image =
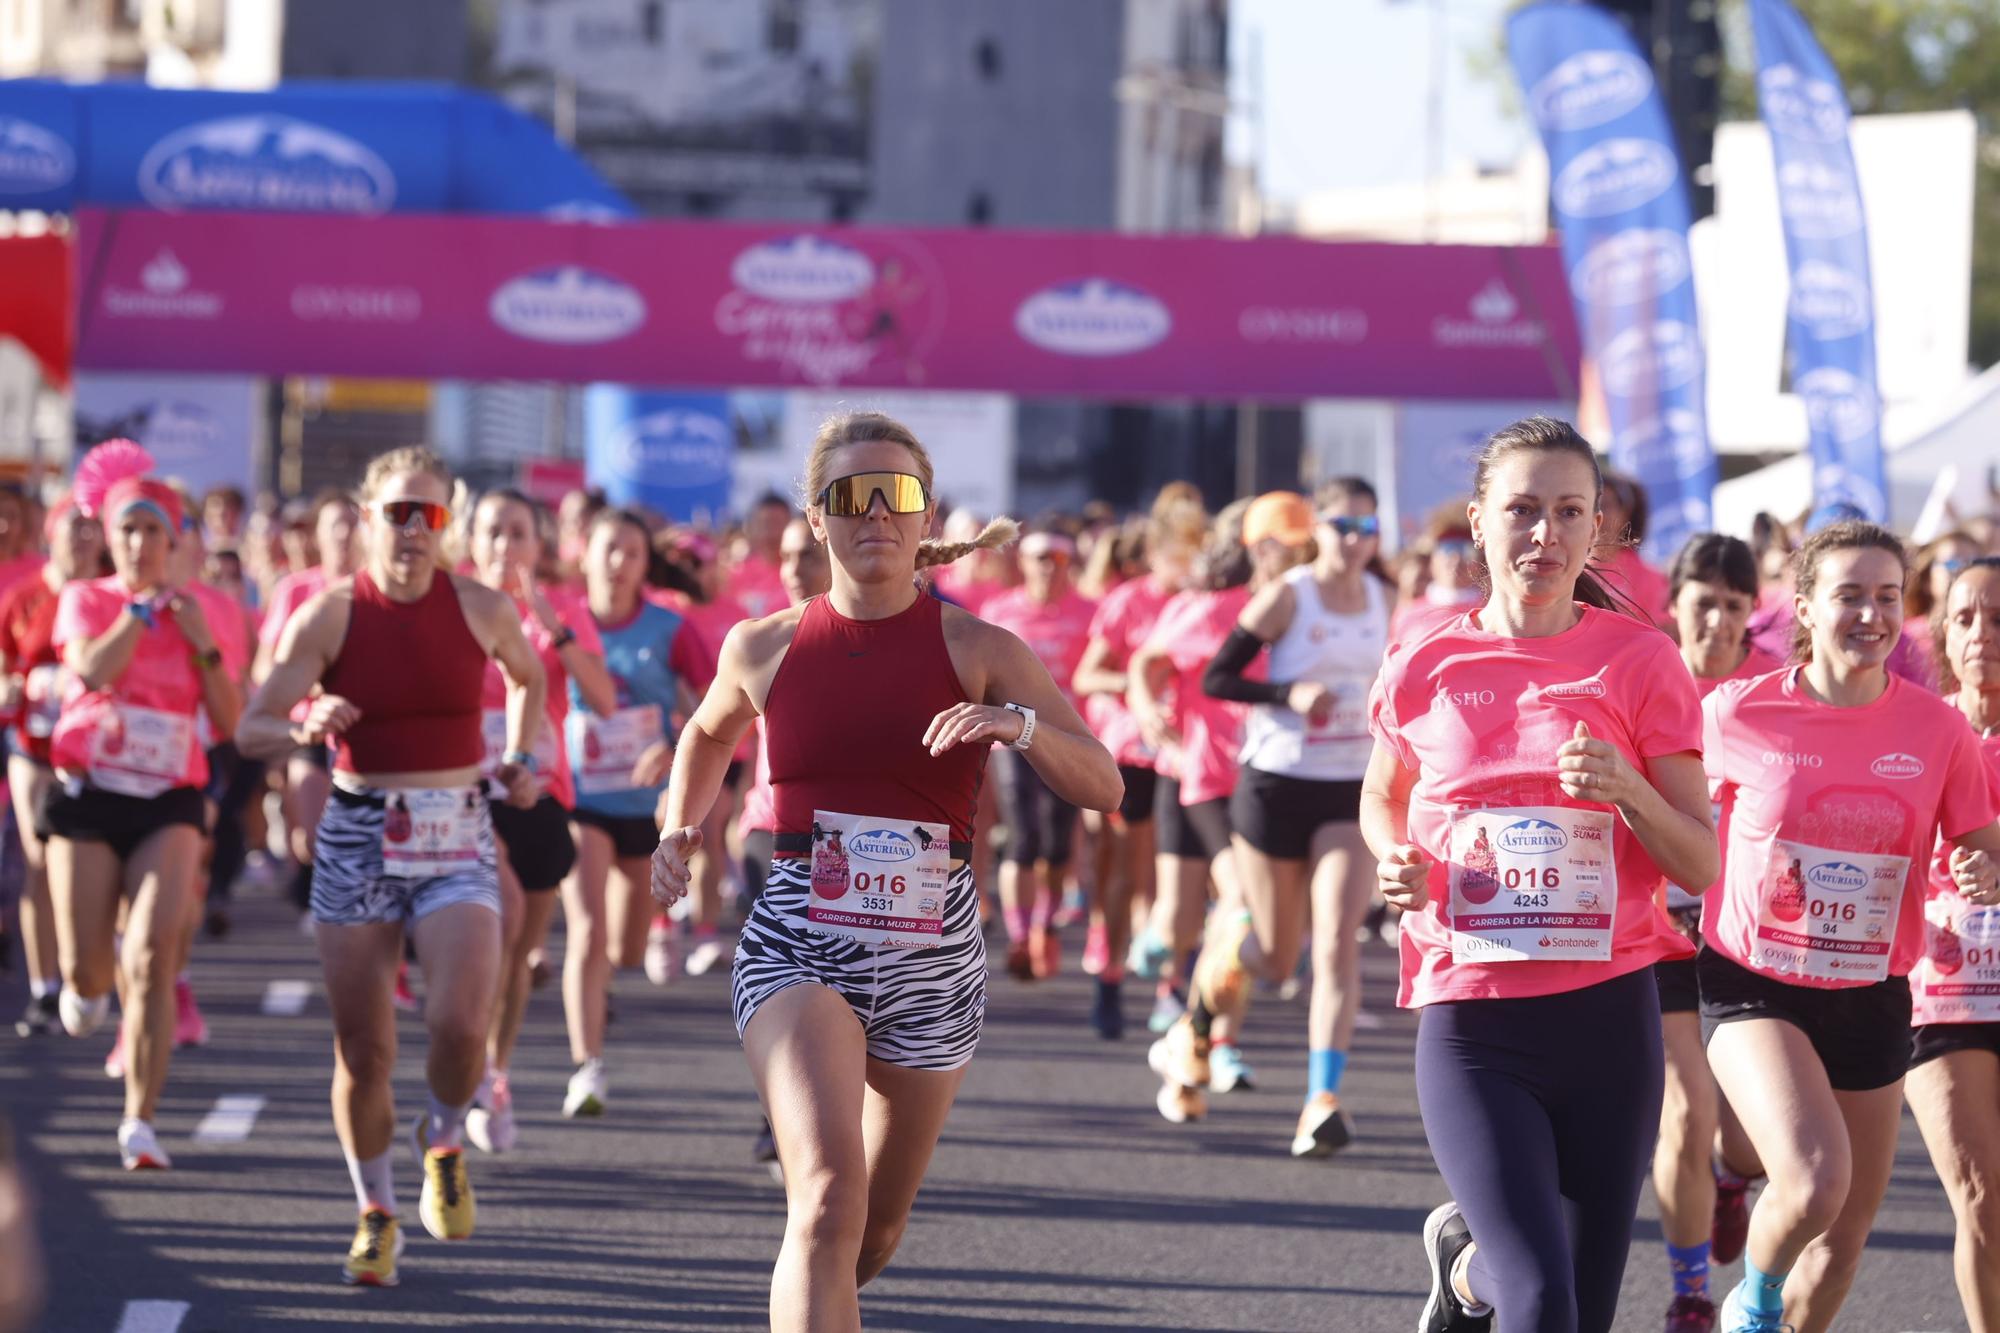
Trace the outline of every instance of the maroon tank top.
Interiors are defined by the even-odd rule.
[[[350,620],[340,651],[320,682],[325,692],[347,699],[361,712],[361,720],[339,739],[335,768],[351,772],[420,772],[477,766],[482,761],[481,696],[487,657],[466,622],[451,577],[437,570],[425,595],[413,603],[398,603],[388,598],[365,569],[354,575]]]
[[[807,601],[794,638],[771,684],[764,711],[768,767],[779,833],[810,833],[815,809],[905,820],[949,822],[954,840],[970,842],[989,743],[964,744],[934,758],[922,740],[934,716],[967,700],[950,659],[942,629],[942,603],[925,592],[905,611],[881,621],[855,621],[838,614],[823,596]]]

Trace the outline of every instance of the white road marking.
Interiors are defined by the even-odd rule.
[[[238,1142],[247,1138],[266,1102],[265,1097],[258,1095],[230,1095],[219,1098],[215,1105],[197,1126],[194,1137],[197,1142]]]
[[[295,1016],[303,1011],[311,992],[311,983],[303,980],[273,980],[268,984],[262,1003],[262,1012],[267,1015],[282,1016]]]
[[[190,1309],[190,1303],[182,1301],[137,1300],[126,1302],[115,1333],[176,1333]]]

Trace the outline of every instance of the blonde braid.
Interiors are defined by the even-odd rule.
[[[923,540],[919,546],[916,562],[918,570],[950,564],[978,549],[999,549],[1016,541],[1020,535],[1020,526],[1015,520],[1002,516],[990,520],[974,540],[951,543],[933,539]]]

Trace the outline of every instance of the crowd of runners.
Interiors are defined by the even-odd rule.
[[[32,988],[19,1039],[98,1038],[126,1092],[115,1145],[127,1170],[172,1167],[154,1116],[176,1047],[207,1040],[187,961],[203,937],[228,931],[232,888],[261,878],[288,892],[319,951],[332,1021],[332,1120],[358,1207],[345,1281],[393,1286],[406,1238],[394,1167],[402,1137],[419,1172],[417,1219],[439,1241],[475,1234],[474,1152],[527,1152],[513,1109],[525,1097],[578,1117],[615,1114],[619,1050],[606,1036],[611,975],[730,971],[734,1017],[766,1120],[749,1149],[782,1168],[788,1219],[770,1290],[774,1329],[860,1328],[859,1290],[891,1261],[982,1027],[988,985],[1025,984],[1080,967],[1107,1061],[1144,1046],[1168,1122],[1200,1120],[1257,1079],[1241,1048],[1257,997],[1307,994],[1306,1098],[1284,1154],[1323,1160],[1369,1133],[1341,1084],[1361,1009],[1361,942],[1396,944],[1400,1004],[1422,1010],[1413,1058],[1421,1112],[1446,1195],[1419,1238],[1432,1278],[1419,1329],[1603,1330],[1652,1322],[1616,1308],[1643,1185],[1654,1185],[1674,1288],[1667,1333],[1833,1327],[1889,1182],[1901,1107],[1911,1106],[1958,1224],[1954,1271],[1971,1328],[2000,1328],[2000,532],[1979,521],[1915,549],[1867,521],[1760,522],[1753,540],[1697,535],[1659,573],[1640,559],[1646,499],[1564,422],[1532,417],[1493,434],[1465,488],[1397,551],[1364,477],[1208,507],[1192,486],[1168,486],[1142,515],[947,516],[925,445],[894,419],[861,411],[829,419],[805,451],[799,496],[766,496],[728,533],[701,532],[579,492],[552,509],[513,489],[472,493],[422,447],[377,457],[351,491],[264,513],[227,491],[192,497],[124,440],[90,450],[54,504],[0,492],[0,652],[19,907],[10,920]],[[515,1084],[508,1073],[533,987],[558,981],[574,1071],[564,1088]],[[398,1013],[421,994],[426,1088],[393,1095]],[[1709,1265],[1742,1256],[1744,1280],[1711,1293]]]

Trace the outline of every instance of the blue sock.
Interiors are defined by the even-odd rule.
[[[1681,1247],[1668,1243],[1667,1248],[1675,1295],[1707,1296],[1710,1261],[1710,1242],[1703,1241],[1691,1246]]]
[[[1309,1076],[1308,1099],[1322,1092],[1337,1093],[1347,1058],[1346,1052],[1332,1049],[1311,1049],[1309,1053]]]
[[[1744,1276],[1741,1286],[1744,1308],[1750,1312],[1774,1317],[1783,1315],[1783,1289],[1787,1274],[1783,1273],[1771,1274],[1763,1272],[1746,1254],[1744,1262]]]

